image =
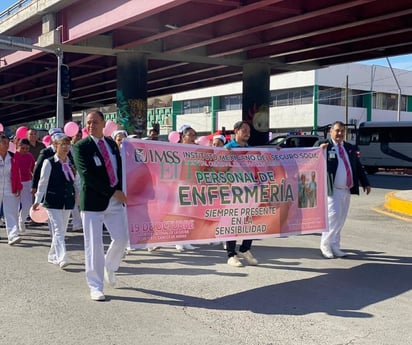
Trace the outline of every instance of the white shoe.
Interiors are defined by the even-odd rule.
[[[19,233],[25,233],[26,231],[25,222],[23,221],[19,221]]]
[[[233,267],[243,267],[243,265],[239,260],[239,258],[235,255],[236,256],[229,257],[227,263],[229,265]]]
[[[334,257],[334,255],[331,248],[327,246],[321,245],[320,248],[321,252],[324,257],[325,258],[329,259],[333,259]]]
[[[116,277],[115,272],[105,267],[104,272],[104,278],[107,283],[111,286],[114,287],[116,284]]]
[[[194,250],[198,248],[199,247],[195,247],[190,244],[185,244],[183,245],[184,249],[190,250]]]
[[[182,245],[176,245],[175,247],[178,252],[183,252],[184,250],[184,246]]]
[[[105,301],[106,298],[104,294],[100,291],[91,291],[90,296],[92,300],[97,301]]]
[[[69,262],[65,261],[61,261],[59,264],[60,268],[64,270],[69,264]]]
[[[22,240],[22,238],[18,236],[17,236],[13,238],[8,241],[8,244],[11,245],[17,244],[21,242]]]
[[[248,251],[241,253],[243,252],[239,252],[238,255],[240,257],[245,259],[249,264],[254,266],[257,265],[258,265],[258,260],[255,258],[254,257],[250,251],[249,249]]]
[[[347,253],[343,251],[338,248],[332,248],[333,255],[340,258],[345,257],[348,255]]]
[[[156,250],[160,248],[161,247],[155,247],[157,246],[153,247],[149,247],[147,248],[148,252],[156,251]]]

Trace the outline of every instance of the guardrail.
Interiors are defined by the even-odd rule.
[[[0,22],[4,20],[18,11],[22,8],[26,6],[33,1],[31,0],[20,0],[2,12],[0,14]]]

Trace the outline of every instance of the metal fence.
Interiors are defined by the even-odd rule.
[[[17,12],[22,8],[26,6],[32,2],[32,0],[20,0],[2,12],[0,14],[0,22],[6,19]]]

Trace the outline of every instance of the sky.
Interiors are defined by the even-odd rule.
[[[393,68],[396,68],[408,70],[412,70],[412,54],[406,55],[391,57],[388,58]],[[384,57],[383,59],[368,60],[364,61],[358,61],[361,63],[372,65],[377,65],[382,66],[389,67],[387,61]],[[0,13],[12,5],[18,2],[18,0],[0,0]]]
[[[4,11],[6,9],[12,5],[18,2],[18,0],[0,0],[0,12]]]

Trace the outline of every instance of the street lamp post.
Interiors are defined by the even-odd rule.
[[[62,128],[63,128],[64,124],[64,116],[63,97],[61,93],[61,67],[63,60],[63,54],[62,49],[58,48],[54,50],[33,45],[24,43],[21,42],[28,39],[24,39],[26,38],[0,36],[0,44],[2,49],[19,50],[26,51],[37,50],[45,52],[54,54],[57,58],[57,76],[56,99],[56,126]]]
[[[55,53],[57,57],[57,79],[56,100],[56,126],[59,128],[63,128],[64,124],[64,108],[63,97],[61,91],[61,85],[62,81],[61,74],[61,68],[63,61],[63,53],[60,48],[58,48]]]

